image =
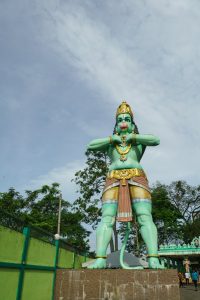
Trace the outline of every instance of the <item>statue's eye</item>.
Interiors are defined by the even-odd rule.
[[[131,121],[130,118],[125,118],[125,119],[126,122],[130,122]]]

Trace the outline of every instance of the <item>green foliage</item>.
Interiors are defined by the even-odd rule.
[[[9,189],[8,192],[2,193],[0,193],[0,209],[1,209],[13,214],[15,216],[19,216],[23,215],[23,211],[26,210],[26,201],[20,193],[18,192],[13,188],[13,187]]]
[[[200,235],[199,225],[200,199],[200,186],[191,186],[184,181],[176,181],[168,185],[162,185],[158,183],[153,189],[152,193],[153,211],[153,217],[158,229],[159,237],[159,243],[168,242],[176,239],[180,239],[186,243],[191,242],[194,237]]]
[[[192,222],[188,223],[183,226],[183,238],[185,243],[191,243],[191,241],[192,241],[194,237],[199,237],[200,235],[200,217],[197,218],[197,219]]]
[[[57,229],[57,221],[58,211],[60,192],[58,188],[59,188],[59,184],[53,182],[52,186],[45,185],[40,189],[33,191],[26,191],[27,196],[26,201],[27,199],[27,204],[30,210],[27,216],[30,222],[35,225],[50,232],[54,232],[55,233]],[[62,201],[62,210],[64,210],[71,206],[70,205],[67,201],[63,200]]]
[[[170,184],[167,188],[168,193],[170,201],[179,211],[181,213],[181,217],[183,221],[183,223],[190,223],[194,221],[196,213],[200,211],[200,186],[191,186],[187,183],[184,181],[175,181]]]
[[[179,210],[175,205],[171,203],[168,193],[167,187],[162,184],[158,183],[153,187],[152,192],[152,208],[153,206],[152,213],[153,219],[155,224],[156,224],[158,231],[159,244],[169,242],[175,239],[179,239],[182,237],[181,226],[180,217],[181,219],[181,214]]]
[[[105,183],[106,175],[108,171],[108,166],[109,162],[107,154],[97,151],[87,151],[86,154],[87,159],[86,162],[86,166],[83,170],[79,170],[79,171],[75,173],[75,178],[72,180],[77,184],[78,188],[77,192],[81,195],[79,197],[74,203],[74,210],[78,211],[82,214],[83,218],[83,222],[91,225],[95,228],[100,219],[101,212],[100,207],[101,202],[100,199],[103,188]]]
[[[17,217],[22,219],[30,225],[36,226],[53,234],[57,233],[58,211],[60,195],[59,184],[54,182],[51,186],[45,185],[41,188],[33,191],[26,191],[24,196],[21,195],[12,188],[6,193],[0,193],[0,209],[1,209]],[[65,241],[69,244],[83,250],[84,251],[89,250],[88,238],[89,232],[83,227],[81,223],[82,219],[82,215],[78,211],[73,213],[72,208],[70,203],[63,199],[61,201],[62,205],[61,220],[61,236],[65,237]]]

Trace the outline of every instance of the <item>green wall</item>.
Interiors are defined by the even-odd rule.
[[[51,299],[52,295],[53,276],[53,272],[47,271],[42,271],[28,270],[25,272],[24,281],[22,295],[22,300],[47,300]]]
[[[2,226],[0,226],[0,261],[3,262],[9,262],[20,263],[21,261],[22,250],[25,238],[24,235],[20,233],[9,229]]]
[[[83,256],[77,255],[75,257],[75,269],[80,269],[82,265],[82,263],[86,262],[85,261],[85,258]]]
[[[0,225],[0,299],[5,300],[53,300],[53,295],[55,280],[56,268],[81,268],[81,263],[86,261],[85,257],[59,247],[59,242],[57,242],[57,246],[32,237],[29,234],[29,230],[24,230],[24,234],[14,231]]]
[[[59,252],[58,267],[63,268],[73,268],[74,253],[61,248],[60,247]]]
[[[19,273],[19,271],[15,269],[9,269],[1,268],[0,271],[0,299],[11,300],[16,300],[16,293],[18,285]]]
[[[27,264],[39,265],[50,266],[54,266],[55,250],[55,246],[43,241],[35,239],[36,238],[30,238],[28,251],[27,258]]]

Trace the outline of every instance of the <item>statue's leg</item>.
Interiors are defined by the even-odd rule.
[[[111,239],[113,230],[113,226],[115,222],[115,218],[117,210],[117,203],[115,200],[115,203],[104,203],[102,207],[102,218],[101,222],[97,228],[96,235],[96,250],[97,258],[93,264],[88,266],[88,268],[92,269],[101,268],[105,268],[106,266],[106,253],[109,243]]]
[[[157,229],[153,221],[152,216],[152,206],[150,194],[149,194],[145,191],[144,190],[137,187],[134,192],[134,187],[131,187],[132,201],[133,208],[136,214],[140,229],[140,232],[145,243],[146,244],[149,257],[149,268],[157,268],[161,269],[165,267],[164,266],[160,264],[158,257],[157,258],[158,252],[157,230]]]
[[[140,228],[140,232],[145,243],[146,244],[149,257],[149,268],[158,269],[162,269],[165,267],[164,266],[160,264],[158,257],[156,257],[158,254],[157,230],[157,229],[152,219],[151,210],[152,212],[152,207],[151,202],[147,202],[140,200],[142,201],[133,203],[133,207],[135,211]]]

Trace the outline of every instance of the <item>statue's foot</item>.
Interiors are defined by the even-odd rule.
[[[102,258],[97,258],[94,263],[93,263],[86,268],[90,269],[102,269],[106,268],[106,259]]]
[[[162,265],[160,262],[158,258],[154,257],[150,257],[149,260],[149,268],[152,269],[165,269],[164,262]]]

